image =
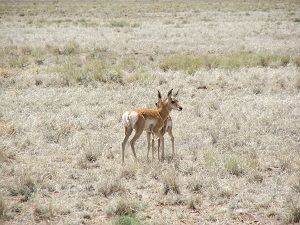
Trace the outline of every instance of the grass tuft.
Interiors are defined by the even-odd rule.
[[[7,206],[2,196],[0,194],[0,220],[5,218],[6,217],[7,207]]]
[[[166,195],[171,192],[176,193],[174,194],[179,194],[181,193],[180,188],[178,182],[178,177],[177,177],[173,174],[165,174],[163,181],[163,194]]]
[[[245,174],[246,172],[255,171],[257,167],[257,162],[253,160],[248,159],[244,159],[233,155],[229,155],[231,156],[226,157],[224,161],[224,166],[227,172],[231,173],[230,174],[238,176],[241,175]]]
[[[2,77],[7,78],[15,76],[16,74],[13,70],[4,68],[0,68],[0,77]]]
[[[98,189],[99,194],[101,194],[106,197],[107,197],[113,194],[114,193],[120,192],[124,192],[124,187],[122,186],[120,178],[116,178],[114,179],[104,180],[99,184]]]
[[[8,122],[1,119],[0,120],[0,134],[3,135],[12,135],[16,133],[16,130],[12,124],[8,123]]]
[[[20,178],[16,185],[12,186],[9,187],[10,194],[13,196],[23,195],[22,196],[24,197],[20,200],[24,202],[31,200],[34,196],[34,192],[36,192],[36,183],[34,179],[30,176],[26,174],[23,174]]]
[[[131,216],[129,217],[135,216],[139,207],[138,203],[136,199],[131,197],[127,195],[124,195],[116,199],[108,209],[107,212],[108,216]]]
[[[113,224],[118,225],[141,225],[143,224],[140,219],[134,216],[130,216],[122,215],[123,216],[119,216],[113,220]]]
[[[113,20],[109,22],[110,27],[127,27],[131,25],[127,22],[125,21],[121,21]]]

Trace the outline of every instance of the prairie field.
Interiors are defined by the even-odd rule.
[[[10,1],[2,0],[0,4],[0,224],[117,224],[121,225],[138,224],[300,224],[300,4],[299,0],[280,1],[276,0],[263,1],[253,0],[147,1],[55,0],[51,1],[35,0]],[[121,122],[122,114],[127,110],[139,108],[155,108],[158,90],[165,97],[171,88],[179,90],[178,99],[183,111],[171,111],[176,154],[173,158],[170,137],[165,133],[165,160],[157,160],[157,141],[154,160],[147,160],[147,144],[145,132],[136,143],[137,161],[135,161],[128,141],[125,153],[125,163],[122,164],[121,145],[124,135],[124,128]]]

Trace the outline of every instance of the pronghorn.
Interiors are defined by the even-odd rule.
[[[163,126],[160,131],[163,136],[164,136],[167,131],[171,139],[172,147],[172,155],[173,159],[175,155],[174,148],[174,136],[172,130],[172,117],[169,115],[166,119]],[[147,131],[147,136],[148,148],[147,159],[149,158],[150,140],[150,138],[151,132]],[[154,136],[152,132],[152,160],[154,157]],[[162,101],[163,100],[159,99],[158,100],[155,104],[157,108],[160,108]],[[158,160],[159,158],[159,152],[160,144],[161,140],[159,138],[158,141]],[[179,90],[178,90],[174,96],[173,94],[173,97],[177,97]]]
[[[131,135],[134,128],[135,134],[133,138],[132,138],[130,142],[132,151],[136,161],[136,155],[134,145],[137,139],[139,138],[143,131],[147,131],[156,135],[160,140],[162,144],[162,159],[164,159],[164,138],[161,132],[165,121],[169,115],[169,114],[173,109],[181,112],[182,108],[179,104],[178,101],[172,94],[172,88],[168,93],[167,98],[162,100],[161,94],[158,90],[158,97],[161,102],[161,106],[157,109],[136,109],[129,111],[125,112],[122,116],[122,122],[124,126],[125,130],[125,134],[124,138],[122,142],[122,162],[124,162],[124,157],[125,147],[130,135]],[[148,143],[148,152],[150,147],[150,137]]]

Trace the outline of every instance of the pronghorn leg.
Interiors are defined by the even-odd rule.
[[[172,156],[174,159],[175,154],[174,147],[174,137],[172,132],[172,128],[170,126],[168,129],[168,133],[171,138],[172,148]]]
[[[124,162],[124,155],[126,144],[128,140],[128,139],[131,134],[133,130],[131,127],[125,127],[125,134],[124,138],[122,142],[122,162]]]
[[[131,141],[130,140],[131,147],[135,160],[137,160],[136,154],[135,150],[134,145],[137,139],[139,138],[143,131],[143,129],[139,129],[141,130],[136,130],[135,134]]]
[[[161,141],[158,137],[158,160],[160,160],[160,153],[159,155],[160,151],[160,143]]]
[[[148,131],[147,134],[147,160],[149,160],[149,156],[150,146],[150,140],[151,132]]]
[[[161,159],[164,160],[164,138],[160,131],[156,131],[155,133],[159,139],[158,142],[158,158],[159,156],[159,151],[160,143],[161,141],[162,151],[162,155]]]
[[[154,138],[154,134],[152,131],[152,161],[154,161],[154,140],[155,142]]]

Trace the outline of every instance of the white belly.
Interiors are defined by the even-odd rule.
[[[144,130],[147,131],[152,131],[153,128],[157,122],[157,120],[155,119],[148,119],[145,121],[145,125]]]

